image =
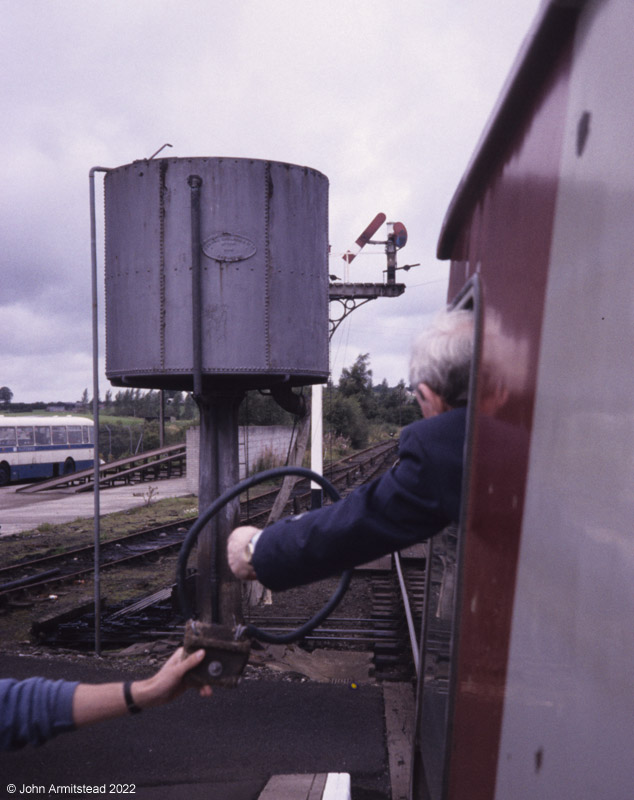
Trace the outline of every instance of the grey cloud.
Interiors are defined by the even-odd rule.
[[[423,315],[444,302],[443,283],[417,286],[447,272],[433,260],[444,212],[540,0],[484,0],[447,3],[328,0],[322,2],[186,0],[177,4],[160,0],[55,0],[7,0],[0,35],[2,127],[0,173],[0,319],[12,321],[11,341],[3,340],[3,383],[24,399],[81,395],[86,383],[84,373],[90,348],[88,170],[95,165],[116,166],[149,156],[166,141],[174,145],[169,155],[224,155],[272,159],[308,165],[324,172],[330,179],[331,273],[340,274],[340,257],[379,210],[405,223],[411,237],[398,261],[424,264],[406,277],[411,287],[401,299],[378,301],[353,313],[333,341],[333,371],[352,362],[359,352],[371,352],[376,381],[406,378],[400,338]],[[351,280],[382,280],[383,257],[370,256],[351,269]]]

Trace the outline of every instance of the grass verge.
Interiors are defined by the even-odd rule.
[[[33,621],[63,613],[91,601],[94,596],[93,579],[89,579],[63,585],[46,592],[25,596],[11,605],[0,608],[0,650],[12,650],[32,643],[30,631]],[[92,518],[81,518],[72,522],[54,525],[44,524],[35,529],[0,539],[0,556],[4,565],[90,545],[93,541],[94,527]],[[175,550],[173,555],[163,556],[153,563],[141,562],[137,565],[119,569],[104,569],[100,575],[101,595],[110,604],[137,599],[167,586],[175,580],[177,555]],[[103,516],[100,523],[101,538],[103,542],[146,528],[172,524],[179,519],[192,520],[198,515],[197,498],[189,496],[156,501],[151,504]]]

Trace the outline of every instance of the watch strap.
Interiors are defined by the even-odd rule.
[[[132,697],[131,687],[132,681],[126,681],[123,685],[123,689],[124,697],[127,708],[129,712],[133,714],[139,713],[143,710],[138,706],[137,706]]]

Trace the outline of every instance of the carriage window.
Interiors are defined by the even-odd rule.
[[[33,427],[18,426],[17,430],[18,446],[34,446],[34,432]]]
[[[15,427],[10,427],[4,428],[0,428],[0,446],[15,446],[17,441],[16,435],[16,431]]]
[[[83,443],[88,444],[92,444],[92,428],[88,426],[83,426],[82,430],[83,434]]]
[[[35,443],[38,445],[46,446],[51,444],[51,430],[49,426],[35,426]]]
[[[68,438],[69,444],[82,444],[82,431],[81,426],[68,426]]]
[[[52,426],[52,438],[53,444],[58,445],[65,445],[68,443],[67,436],[67,431],[65,426]]]

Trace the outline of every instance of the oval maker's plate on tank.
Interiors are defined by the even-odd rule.
[[[212,259],[222,262],[233,262],[245,260],[255,255],[257,249],[254,243],[247,238],[238,234],[224,233],[220,233],[212,236],[203,243],[202,248],[205,255]]]

